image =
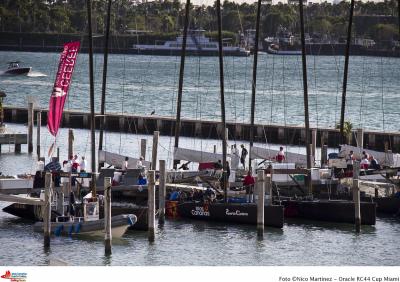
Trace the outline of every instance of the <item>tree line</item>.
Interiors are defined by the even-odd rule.
[[[86,0],[1,0],[0,13],[0,31],[6,32],[59,33],[82,33],[87,30]],[[133,0],[112,0],[111,32],[115,35],[138,31],[175,35],[183,29],[183,24],[185,3],[177,0],[170,0],[146,2],[140,2]],[[377,41],[399,39],[397,0],[386,0],[382,2],[355,2],[353,36],[375,39]],[[349,2],[343,2],[333,5],[327,2],[319,4],[309,4],[305,6],[305,30],[313,37],[323,36],[333,39],[337,39],[345,36],[347,28],[349,12]],[[283,4],[271,5],[269,1],[262,4],[261,19],[261,37],[274,36],[280,27],[285,28],[295,34],[299,32],[299,19],[298,4]],[[222,22],[223,30],[234,34],[255,28],[256,8],[256,3],[244,3],[240,4],[225,0],[222,5]],[[216,8],[215,2],[213,6],[203,5],[190,5],[190,28],[201,28],[211,32],[217,31]],[[106,18],[107,0],[92,0],[93,20],[93,28],[95,33],[104,33]]]

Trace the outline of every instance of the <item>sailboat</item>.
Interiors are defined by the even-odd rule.
[[[69,215],[65,216],[63,211],[61,216],[57,217],[55,222],[51,222],[51,232],[57,235],[77,235],[104,236],[105,232],[105,220],[99,218],[99,200],[97,196],[96,185],[96,176],[94,172],[96,167],[95,156],[95,131],[94,98],[93,59],[93,50],[91,20],[91,6],[87,0],[88,21],[89,53],[89,70],[90,92],[91,128],[91,162],[92,172],[90,175],[92,182],[91,193],[84,197],[82,204],[82,216],[77,218],[70,208]],[[71,79],[74,65],[77,57],[80,44],[79,42],[72,42],[64,45],[64,49],[61,57],[53,92],[50,100],[48,122],[48,127],[51,134],[56,137],[60,123],[64,105]],[[113,237],[117,238],[122,237],[128,228],[136,223],[137,219],[135,215],[131,214],[125,214],[111,217],[111,232]],[[42,232],[44,227],[44,222],[37,222],[34,226],[34,231]],[[58,202],[64,203],[64,195],[61,190],[57,195],[62,198]],[[71,207],[74,201],[72,194],[69,198]],[[64,95],[54,95],[55,92],[60,92]],[[68,64],[69,68],[64,67]]]
[[[186,40],[188,25],[188,10],[191,0],[187,0],[186,5],[185,21],[183,39],[177,106],[177,114],[175,132],[174,167],[176,169],[179,162],[182,160],[193,162],[213,162],[222,161],[221,165],[222,167],[219,183],[222,191],[216,190],[224,197],[219,201],[213,200],[213,190],[205,187],[200,194],[205,196],[196,197],[181,201],[167,200],[166,214],[175,217],[186,217],[196,219],[233,223],[248,224],[257,224],[257,205],[254,203],[236,203],[229,199],[229,194],[233,192],[228,190],[226,173],[227,169],[226,164],[228,155],[226,151],[227,145],[227,134],[225,118],[224,86],[223,67],[223,54],[221,32],[220,9],[220,1],[217,0],[217,5],[219,44],[220,90],[221,97],[222,149],[222,155],[220,154],[203,152],[190,149],[179,148],[180,116],[183,82],[183,77],[185,58]],[[281,228],[283,227],[283,206],[277,205],[264,205],[264,225]],[[193,186],[188,186],[192,191],[197,189]],[[257,58],[257,49],[254,55]],[[209,187],[211,182],[206,182]],[[259,18],[256,25],[259,26]]]

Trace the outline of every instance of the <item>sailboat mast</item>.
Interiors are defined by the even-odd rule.
[[[227,167],[226,166],[227,144],[226,139],[227,139],[226,132],[226,117],[225,112],[224,89],[224,79],[223,56],[222,33],[222,24],[221,15],[220,0],[217,0],[216,5],[217,10],[218,32],[218,41],[219,55],[220,89],[220,96],[221,110],[222,132],[222,145],[223,157],[222,161],[223,169],[223,179],[222,183],[223,185],[225,202],[227,202],[227,176],[226,171]]]
[[[103,69],[102,86],[101,101],[101,105],[100,116],[101,114],[100,123],[99,145],[99,150],[103,150],[103,135],[105,120],[105,106],[106,86],[107,74],[108,58],[109,36],[110,29],[111,9],[111,4],[112,0],[108,0],[107,12],[106,27],[105,33],[104,50]]]
[[[96,169],[95,141],[95,126],[94,103],[94,88],[93,65],[93,50],[92,29],[91,6],[91,0],[87,0],[87,5],[88,27],[88,33],[89,55],[89,72],[90,94],[90,110],[91,116],[90,114],[91,137],[91,164],[92,176],[91,181],[92,195],[95,199],[96,195],[96,177],[95,173]]]
[[[258,0],[257,12],[256,19],[256,31],[255,36],[254,55],[253,70],[252,87],[251,108],[251,116],[250,137],[250,141],[249,168],[250,172],[252,170],[251,163],[251,152],[253,147],[254,135],[254,129],[255,107],[256,85],[257,77],[257,73],[258,53],[259,31],[260,16],[261,8],[261,0]]]
[[[174,148],[177,149],[179,145],[179,139],[181,123],[181,108],[183,88],[184,71],[186,51],[187,34],[189,22],[189,18],[190,0],[186,1],[185,11],[184,26],[182,42],[182,48],[180,68],[179,79],[178,91],[177,104],[176,121],[175,130],[175,139]],[[177,166],[180,160],[175,160],[174,158],[173,168],[177,170]]]
[[[341,143],[343,144],[345,143],[344,128],[344,124],[345,108],[346,100],[347,84],[348,74],[349,56],[351,40],[351,35],[353,18],[354,4],[354,0],[351,0],[349,20],[348,27],[346,45],[345,54],[344,73],[342,91],[341,115],[340,118],[340,133]]]
[[[310,140],[309,118],[308,99],[308,93],[307,74],[307,70],[306,53],[305,44],[304,23],[303,0],[299,0],[300,23],[301,35],[302,57],[303,84],[304,95],[304,108],[305,114],[304,112],[305,122],[305,139],[307,159],[307,169],[311,169],[311,163]]]

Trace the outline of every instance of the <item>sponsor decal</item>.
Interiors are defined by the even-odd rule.
[[[191,210],[191,214],[195,216],[204,216],[209,217],[210,215],[209,211],[208,210],[208,206],[206,205],[203,207],[196,206],[194,209]]]
[[[238,209],[234,211],[230,211],[227,207],[226,211],[226,215],[231,216],[248,216],[248,213],[244,212],[242,212],[239,210]]]
[[[4,275],[1,275],[1,278],[4,279],[8,280],[12,282],[26,282],[27,278],[27,273],[25,272],[12,272],[8,270],[7,270]]]

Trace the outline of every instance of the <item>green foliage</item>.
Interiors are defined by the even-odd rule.
[[[351,140],[353,126],[351,122],[349,121],[344,121],[343,128],[343,133],[346,138],[348,143],[350,143],[350,138]],[[339,122],[336,126],[336,129],[340,129],[340,125]]]
[[[0,31],[7,32],[15,32],[80,33],[86,32],[87,26],[86,1],[82,0],[28,0],[3,0],[0,9]],[[185,5],[178,0],[155,1],[140,3],[130,0],[112,1],[112,11],[111,30],[112,34],[123,34],[130,30],[143,30],[154,33],[179,33],[183,28],[184,14]],[[397,23],[397,0],[386,0],[382,2],[356,2],[354,24],[355,35],[359,37],[369,37],[376,40],[390,40],[398,38],[396,27]],[[332,38],[345,37],[347,28],[349,3],[344,1],[336,5],[324,2],[320,4],[310,4],[305,7],[305,16],[306,32],[325,35]],[[298,6],[285,4],[272,5],[263,3],[261,17],[261,38],[268,36],[274,36],[280,26],[285,27],[293,33],[298,35],[299,29]],[[233,33],[255,28],[256,3],[244,3],[240,4],[226,0],[222,4],[222,24],[223,30]],[[208,31],[217,31],[216,7],[215,3],[211,6],[190,6],[190,28],[202,28]],[[92,2],[93,33],[103,33],[108,0],[97,0]],[[229,37],[237,38],[230,33]]]

